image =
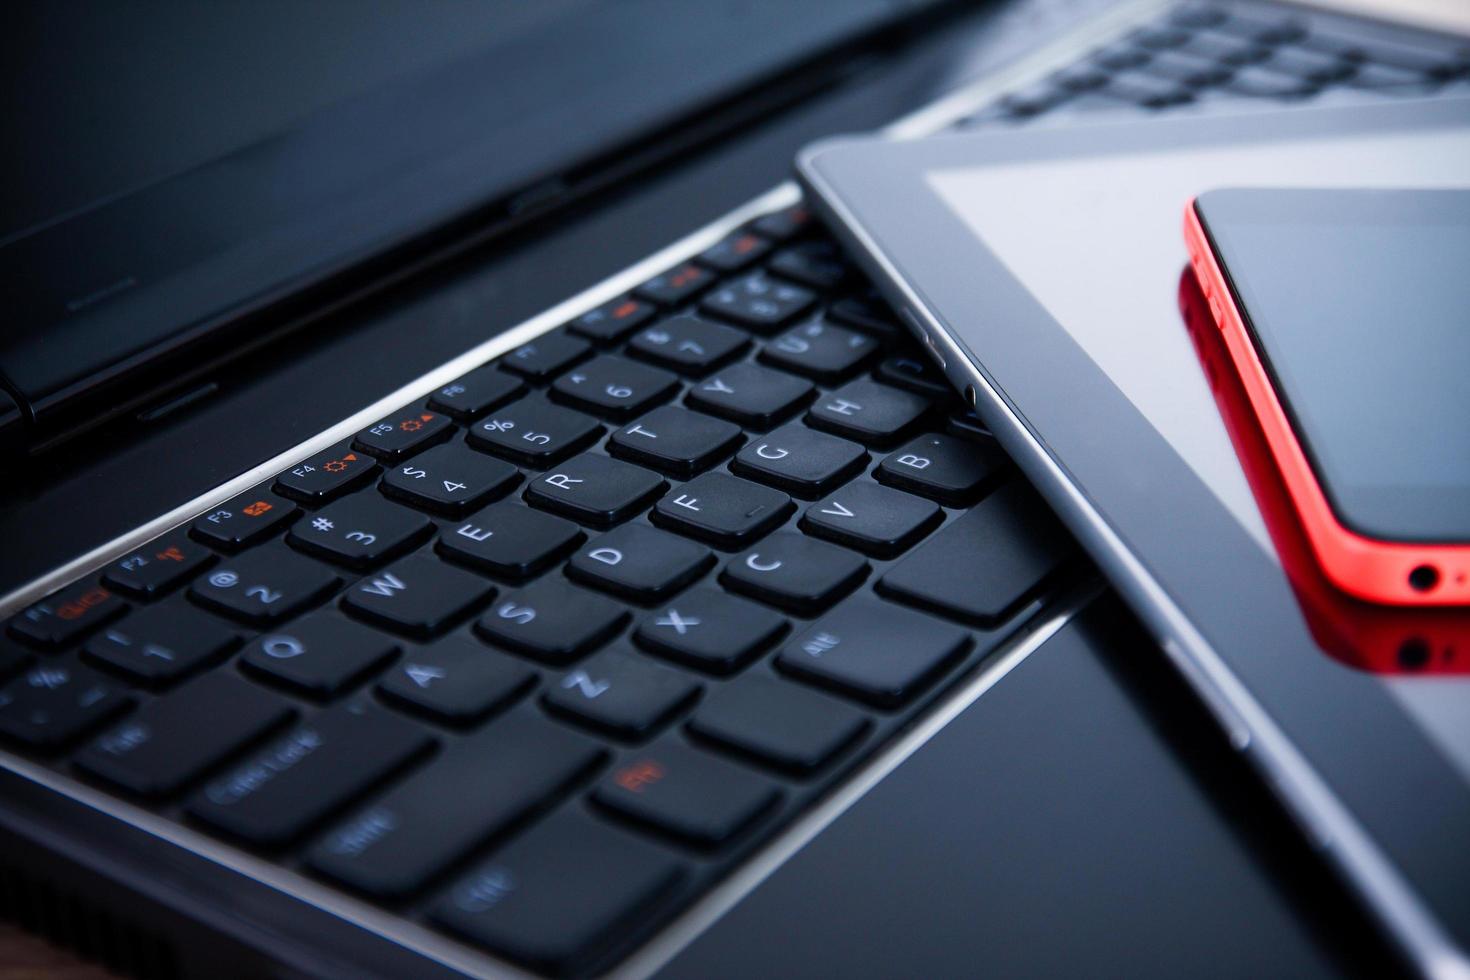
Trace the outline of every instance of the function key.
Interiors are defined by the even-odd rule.
[[[75,740],[127,708],[131,700],[113,684],[87,668],[44,663],[32,668],[0,689],[0,734],[36,748],[53,749]]]
[[[753,672],[711,693],[687,725],[692,735],[721,749],[801,777],[819,771],[869,729],[871,723],[861,711],[815,692],[781,680],[765,672]]]
[[[337,588],[341,581],[337,574],[319,563],[293,553],[282,547],[274,546],[224,561],[212,571],[198,579],[190,588],[190,596],[202,604],[253,624],[269,624],[289,617],[315,603]]]
[[[714,273],[693,262],[688,262],[646,281],[634,291],[637,297],[651,303],[667,306],[681,305],[714,284],[716,277]]]
[[[326,698],[336,696],[379,668],[397,653],[398,645],[388,637],[329,612],[317,612],[302,618],[284,629],[264,634],[250,643],[240,657],[240,664],[250,672],[313,698]]]
[[[816,298],[809,290],[777,280],[761,272],[756,272],[714,291],[702,301],[701,308],[705,312],[760,332],[773,331],[806,312],[815,304]]]
[[[685,400],[690,407],[725,418],[747,427],[763,431],[800,409],[810,398],[816,388],[807,381],[752,364],[742,363],[724,369],[715,375],[693,386]]]
[[[1276,44],[1297,41],[1307,35],[1301,19],[1293,15],[1262,16],[1242,16],[1233,14],[1216,24],[1210,29],[1244,38],[1262,44]]]
[[[815,401],[808,414],[811,424],[834,434],[879,447],[898,442],[929,409],[930,402],[922,396],[861,378]]]
[[[868,461],[868,455],[861,445],[818,432],[793,422],[762,437],[754,438],[732,461],[731,468],[734,472],[777,487],[802,497],[813,498],[845,481],[862,469]]]
[[[639,601],[651,601],[679,590],[704,573],[715,560],[707,549],[688,541],[640,524],[632,524],[617,528],[591,541],[570,559],[566,570],[570,577],[612,593]]]
[[[172,682],[220,659],[239,642],[236,632],[216,619],[187,605],[179,598],[164,604],[139,611],[121,622],[103,629],[90,640],[83,653],[88,659],[137,683],[156,685]]]
[[[723,582],[733,590],[786,609],[798,612],[814,612],[825,608],[855,588],[867,574],[868,564],[862,557],[851,552],[798,534],[786,532],[773,535],[754,548],[730,559],[723,574]]]
[[[577,318],[570,326],[571,331],[601,343],[610,344],[619,341],[627,334],[653,317],[657,311],[655,305],[630,297],[625,297],[612,301]]]
[[[503,501],[477,513],[460,525],[446,527],[437,545],[439,553],[452,560],[502,577],[519,580],[538,574],[562,559],[584,540],[585,534],[576,524],[510,501]]]
[[[761,235],[778,242],[793,238],[811,229],[815,223],[809,208],[804,204],[797,204],[782,210],[770,213],[754,220],[750,227]]]
[[[688,314],[668,319],[639,331],[630,342],[628,349],[639,357],[686,374],[701,375],[734,356],[749,344],[749,339],[743,332]]]
[[[595,802],[620,816],[700,847],[714,848],[734,838],[777,804],[782,796],[776,785],[753,773],[669,741],[630,756],[598,785],[593,795]]]
[[[712,246],[697,257],[698,262],[719,272],[727,274],[743,270],[758,261],[770,251],[772,246],[769,240],[747,231],[732,235]]]
[[[592,349],[589,344],[561,331],[551,331],[514,349],[502,357],[498,363],[504,369],[515,373],[534,381],[546,381],[587,356]]]
[[[802,519],[802,527],[810,533],[879,557],[892,557],[905,550],[942,520],[941,509],[933,502],[867,481],[855,481],[809,506]]]
[[[349,611],[395,631],[418,637],[426,637],[443,631],[495,594],[495,587],[478,576],[438,561],[431,555],[423,553],[411,556],[361,580],[348,590],[342,602]]]
[[[605,733],[629,740],[645,740],[697,696],[701,687],[682,673],[660,665],[634,653],[613,649],[597,655],[552,683],[543,698],[545,705],[553,712]]]
[[[609,453],[676,475],[687,477],[720,461],[739,445],[743,434],[738,426],[673,406],[662,406],[613,434],[608,443]]]
[[[214,561],[214,554],[190,540],[184,534],[176,533],[156,540],[111,564],[104,575],[103,581],[106,586],[133,597],[143,599],[151,599],[170,591]]]
[[[584,971],[642,925],[639,919],[658,907],[687,874],[686,869],[662,850],[590,819],[573,810],[564,810],[524,834],[460,879],[431,913],[435,921],[449,930],[529,968],[560,976]]]
[[[152,701],[120,726],[101,736],[75,758],[76,764],[85,771],[143,797],[161,798],[173,795],[232,754],[288,723],[296,713],[282,699],[224,671],[200,677],[172,694]]]
[[[552,387],[554,397],[587,411],[616,420],[625,420],[641,413],[672,396],[679,387],[678,379],[666,371],[613,355],[604,355],[560,377]]]
[[[506,707],[536,683],[537,673],[522,663],[488,649],[467,636],[455,634],[427,647],[414,649],[377,684],[380,695],[443,724],[461,726],[477,723],[489,715]]]
[[[528,467],[543,468],[584,448],[603,434],[601,425],[581,413],[554,405],[537,396],[528,398],[499,410],[470,429],[467,439],[471,446],[504,457]]]
[[[257,488],[240,495],[196,519],[192,526],[192,534],[197,538],[215,546],[231,550],[238,550],[263,540],[289,523],[300,512],[297,505],[275,494]]]
[[[429,450],[408,462],[395,465],[385,475],[380,488],[385,495],[422,508],[450,515],[463,514],[507,493],[520,482],[520,474],[515,466],[472,451],[461,445],[442,445]]]
[[[428,517],[394,505],[373,495],[359,494],[330,505],[296,525],[288,537],[290,544],[308,552],[351,567],[364,568],[387,560],[412,548],[432,533],[433,523]]]
[[[552,468],[529,484],[525,496],[532,505],[564,515],[584,524],[603,527],[619,523],[643,510],[667,489],[665,481],[652,471],[600,455],[584,453]]]
[[[998,447],[983,443],[978,444],[947,435],[931,434],[915,438],[887,456],[874,473],[880,481],[955,507],[971,505],[985,492],[996,484],[1006,471],[1008,461]]]
[[[768,647],[786,628],[786,618],[770,610],[711,588],[698,588],[670,602],[662,608],[646,617],[637,629],[636,639],[640,645],[661,655],[714,673],[725,674],[740,668]]]
[[[72,585],[27,608],[10,620],[9,627],[11,634],[42,647],[58,647],[66,645],[123,614],[128,608],[127,604],[104,585],[83,581]]]
[[[807,376],[828,384],[837,383],[853,373],[879,346],[872,337],[823,322],[817,321],[796,326],[767,344],[760,354],[762,360],[775,366]]]
[[[777,275],[818,290],[831,290],[841,285],[854,275],[854,270],[833,242],[819,240],[800,243],[782,250],[768,263],[768,268]]]
[[[629,614],[621,604],[605,597],[574,586],[559,578],[547,577],[501,599],[477,622],[477,630],[487,639],[549,664],[564,665],[586,654],[619,630]]]
[[[275,485],[276,491],[285,496],[308,503],[325,503],[366,482],[376,472],[378,465],[372,457],[339,447],[319,454],[279,475]]]
[[[720,472],[710,472],[686,483],[660,500],[656,505],[652,517],[655,522],[688,535],[725,547],[737,547],[763,535],[784,520],[793,509],[787,494]]]
[[[393,462],[447,438],[455,431],[449,415],[411,408],[389,416],[360,432],[355,438],[355,446],[385,462]]]
[[[461,422],[473,421],[492,409],[521,394],[525,389],[524,385],[513,376],[492,366],[487,366],[478,369],[439,389],[429,400],[428,407],[432,410],[441,412]]]
[[[972,645],[968,631],[921,614],[886,604],[871,598],[858,598],[821,619],[788,643],[776,661],[780,668],[804,680],[830,687],[881,708],[898,707],[932,682]]]

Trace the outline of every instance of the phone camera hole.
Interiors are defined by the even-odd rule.
[[[1440,577],[1438,570],[1432,565],[1422,565],[1415,568],[1409,573],[1408,580],[1410,587],[1419,592],[1428,592],[1438,585]]]
[[[1412,637],[1404,641],[1399,648],[1397,656],[1401,668],[1408,670],[1421,670],[1429,664],[1431,652],[1428,642],[1421,637]]]

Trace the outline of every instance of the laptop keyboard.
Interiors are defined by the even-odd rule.
[[[826,793],[1037,614],[1082,567],[1070,539],[801,205],[759,217],[706,251],[393,413],[14,616],[0,641],[0,737],[44,763],[536,971],[577,974],[610,963],[676,914]],[[968,125],[1020,120],[1094,103],[1170,110],[1221,95],[1302,99],[1334,86],[1417,95],[1450,84],[1470,66],[1463,51],[1305,30],[1295,18],[1259,19],[1188,6],[977,114]]]

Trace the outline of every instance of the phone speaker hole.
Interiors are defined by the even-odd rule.
[[[1408,583],[1410,587],[1419,592],[1427,592],[1439,585],[1440,577],[1438,569],[1428,564],[1415,567],[1408,575]]]
[[[1427,641],[1419,637],[1413,637],[1403,641],[1398,650],[1397,656],[1401,668],[1408,670],[1420,670],[1428,666],[1431,656],[1431,650]]]

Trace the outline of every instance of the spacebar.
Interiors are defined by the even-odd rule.
[[[878,591],[893,599],[987,627],[1011,614],[1057,572],[1075,547],[1070,535],[1028,485],[1015,479],[980,502],[971,511],[945,527],[881,578]]]

